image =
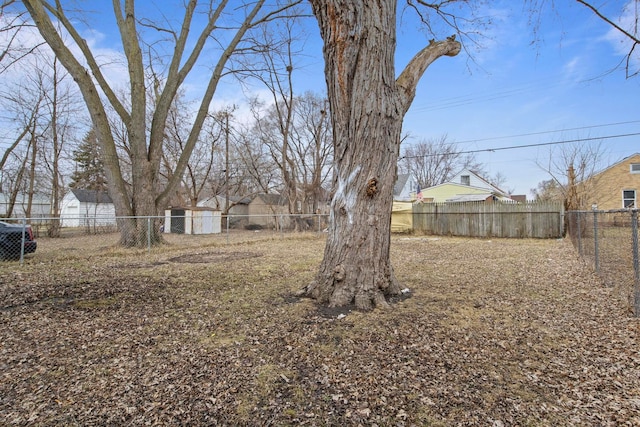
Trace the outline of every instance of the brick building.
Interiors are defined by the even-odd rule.
[[[578,185],[579,191],[586,208],[596,205],[598,210],[610,210],[628,208],[637,208],[639,199],[640,187],[640,153],[635,153],[610,166],[592,177],[585,182]]]

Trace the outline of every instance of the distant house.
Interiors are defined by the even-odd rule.
[[[61,205],[60,218],[62,227],[96,226],[94,225],[111,225],[115,224],[115,209],[113,202],[108,193],[91,190],[79,189],[71,189],[68,194],[64,196]]]
[[[228,214],[232,216],[236,215],[240,216],[244,216],[248,215],[248,206],[252,199],[248,197],[229,196],[229,210]],[[224,212],[227,206],[226,198],[221,195],[217,195],[202,200],[196,205],[199,207],[207,207]]]
[[[255,196],[248,206],[249,224],[269,228],[288,227],[288,218],[281,216],[289,214],[288,200],[286,197],[276,193],[263,193]]]
[[[418,201],[440,203],[447,202],[494,201],[512,201],[511,197],[505,192],[499,188],[493,185],[472,171],[465,169],[456,175],[448,182],[420,190]]]
[[[585,208],[590,208],[593,206],[600,210],[611,210],[627,208],[638,208],[638,194],[640,190],[640,153],[635,153],[610,166],[583,182],[578,184],[578,194]]]
[[[259,228],[270,228],[289,227],[293,225],[289,209],[289,202],[286,196],[276,193],[262,193],[249,197],[229,196],[229,225],[234,228],[252,227]],[[297,212],[302,218],[312,213],[328,214],[330,193],[323,189],[319,192],[319,199],[316,203],[317,207],[314,206],[313,200],[306,202],[301,199],[297,203]],[[224,211],[226,204],[225,196],[218,195],[204,199],[198,203],[198,207],[207,207]]]
[[[30,218],[41,218],[51,216],[51,211],[50,196],[44,195],[34,194],[31,200],[31,207]],[[11,215],[14,218],[25,217],[29,202],[27,194],[21,193],[16,196]],[[0,217],[6,217],[10,209],[11,199],[10,194],[0,192]]]
[[[416,200],[416,197],[419,190],[417,181],[413,175],[409,174],[398,174],[396,182],[394,186],[393,193],[393,201],[412,201]]]

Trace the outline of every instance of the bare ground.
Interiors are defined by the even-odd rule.
[[[395,301],[391,310],[368,313],[320,308],[310,301],[293,298],[292,293],[311,280],[321,258],[324,240],[312,235],[229,244],[222,242],[188,247],[172,246],[146,254],[105,248],[91,256],[81,249],[63,259],[41,253],[30,257],[25,265],[0,264],[0,425],[377,425],[381,426],[442,425],[518,426],[575,425],[640,425],[640,321],[632,317],[619,289],[605,286],[578,260],[569,242],[554,240],[483,240],[395,236],[392,247],[396,275],[412,293]]]

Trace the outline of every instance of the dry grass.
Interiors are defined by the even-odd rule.
[[[107,239],[86,242],[102,248],[90,255],[77,240],[73,251],[43,243],[25,265],[1,264],[0,279],[0,424],[73,425],[133,424],[252,425],[640,425],[640,357],[638,353],[639,324],[612,288],[603,286],[577,259],[568,242],[553,240],[484,240],[395,236],[392,248],[397,277],[411,290],[411,298],[396,301],[392,310],[363,313],[332,310],[319,309],[312,301],[292,299],[291,294],[311,280],[321,258],[324,240],[316,235],[281,236],[264,234],[251,240],[191,239],[149,252],[115,249]]]

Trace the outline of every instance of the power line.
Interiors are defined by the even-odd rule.
[[[469,94],[446,98],[422,104],[417,104],[410,109],[410,113],[417,113],[434,111],[463,106],[485,101],[493,101],[535,91],[538,92],[552,89],[559,86],[562,87],[567,87],[567,82],[563,75],[556,75],[542,78],[534,81],[526,82],[516,86],[499,91],[488,91],[475,94]],[[588,78],[570,82],[574,86],[586,84],[601,77]]]
[[[634,120],[632,121],[628,121],[613,123],[595,125],[570,128],[566,129],[554,130],[543,131],[520,134],[504,136],[490,137],[485,138],[461,141],[454,141],[455,144],[469,143],[504,139],[520,137],[531,136],[553,133],[564,132],[588,129],[622,125],[640,123],[640,120]]]
[[[575,142],[583,142],[607,139],[620,138],[640,135],[640,133],[631,133],[629,134],[622,134],[588,138],[583,138],[543,143],[530,144],[491,148],[472,150],[463,151],[451,153],[456,155],[463,154],[467,154],[483,152],[491,152],[508,150],[526,148],[545,146],[565,144]],[[403,156],[398,159],[400,160],[405,159],[429,157],[443,155],[447,155],[447,153],[432,153],[428,154],[411,156]]]

